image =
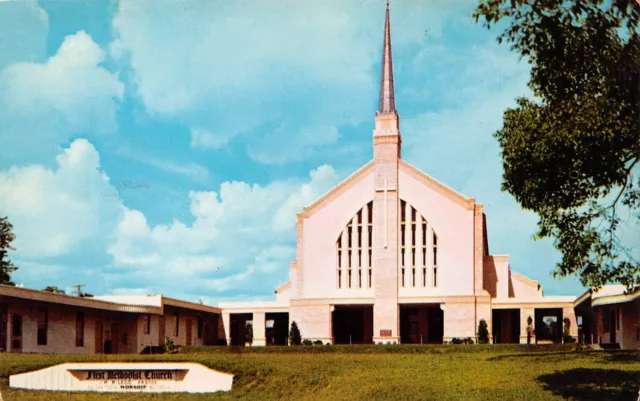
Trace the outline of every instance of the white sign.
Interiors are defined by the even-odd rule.
[[[230,391],[232,387],[233,375],[213,370],[197,363],[66,363],[36,371],[13,375],[9,379],[10,387],[34,390],[81,391],[108,392],[173,392],[206,393],[221,391]]]

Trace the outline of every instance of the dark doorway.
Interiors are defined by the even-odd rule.
[[[535,325],[536,343],[545,342],[560,343],[562,340],[562,326],[563,314],[561,308],[547,308],[541,309],[535,308]]]
[[[266,345],[288,345],[289,313],[265,313],[265,325]]]
[[[243,314],[231,314],[230,317],[231,344],[233,346],[244,346],[247,339],[247,325],[252,324],[253,314],[251,313],[245,313]]]
[[[400,305],[400,341],[404,344],[413,344],[442,343],[443,331],[443,312],[438,305],[416,304],[410,305]]]
[[[7,349],[7,334],[8,312],[8,304],[4,303],[0,303],[0,352],[5,352]]]
[[[12,314],[12,321],[11,352],[22,352],[22,324],[23,320],[21,314]]]
[[[95,328],[95,352],[96,354],[100,354],[104,352],[103,335],[103,323],[100,321],[96,321]]]
[[[613,308],[610,311],[610,332],[609,330],[610,336],[610,341],[608,341],[612,344],[616,344],[617,343],[616,332],[617,325],[616,324],[616,313],[617,309]]]
[[[494,343],[514,343],[516,344],[520,342],[520,309],[496,309],[492,311],[492,332]]]
[[[336,305],[332,315],[332,324],[334,344],[369,344],[373,342],[373,305]]]

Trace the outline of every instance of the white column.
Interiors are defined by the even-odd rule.
[[[265,312],[253,312],[253,339],[252,346],[258,347],[262,347],[266,345],[265,324],[266,324],[265,319]]]
[[[433,260],[433,231],[431,226],[427,222],[427,285],[430,289],[434,287]]]
[[[424,287],[423,276],[423,256],[422,233],[422,216],[417,211],[416,222],[416,244],[415,248],[416,256],[416,287]]]
[[[368,269],[369,263],[368,250],[369,246],[368,239],[368,223],[369,225],[368,216],[368,205],[365,205],[362,210],[363,215],[362,220],[362,257],[363,281],[363,288],[366,287],[367,282],[368,278]]]
[[[231,340],[230,319],[230,314],[228,313],[223,312],[222,315],[222,319],[227,345],[231,346]]]

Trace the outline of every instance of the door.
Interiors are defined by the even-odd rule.
[[[11,352],[22,352],[22,322],[23,320],[21,314],[13,314],[12,321]]]
[[[192,320],[188,319],[187,318],[186,325],[186,345],[188,346],[192,345],[192,329],[193,323],[192,325]]]
[[[163,316],[165,315],[159,316],[159,331],[158,329],[159,335],[158,344],[164,347],[165,343],[165,316]]]
[[[95,328],[95,353],[98,354],[102,354],[104,349],[103,338],[103,325],[101,321],[96,321]]]
[[[3,352],[7,350],[7,335],[8,313],[8,305],[5,303],[0,303],[0,352]]]
[[[616,327],[617,329],[616,322],[616,309],[612,309],[610,313],[610,343],[613,344],[617,343],[616,334]]]
[[[112,353],[117,354],[119,350],[119,345],[121,341],[120,335],[119,326],[117,323],[113,323],[112,326],[111,335],[112,349]]]

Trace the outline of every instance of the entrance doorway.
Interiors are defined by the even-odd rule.
[[[431,304],[410,304],[410,305],[400,305],[400,341],[404,344],[415,344],[442,343],[444,330],[443,317],[443,312],[439,304],[435,305]]]
[[[616,332],[617,327],[616,322],[616,315],[617,309],[613,308],[610,311],[610,332],[609,330],[610,336],[610,341],[608,341],[612,344],[616,344],[617,343]]]
[[[12,314],[11,347],[11,352],[22,352],[22,324],[23,320],[21,314]]]
[[[8,304],[4,303],[0,303],[0,352],[5,352],[7,349],[7,334],[8,312]]]
[[[231,345],[234,346],[245,346],[245,341],[246,343],[248,333],[247,326],[252,325],[253,313],[244,313],[242,314],[230,314]]]
[[[265,313],[265,325],[266,345],[288,345],[289,313]]]
[[[541,309],[535,308],[535,324],[536,342],[539,343],[560,343],[562,339],[562,328],[563,314],[561,308],[547,308]]]
[[[373,342],[373,305],[336,305],[332,315],[332,328],[334,344],[369,344]]]
[[[494,343],[514,343],[516,344],[520,342],[520,309],[496,309],[492,311],[492,332]]]

